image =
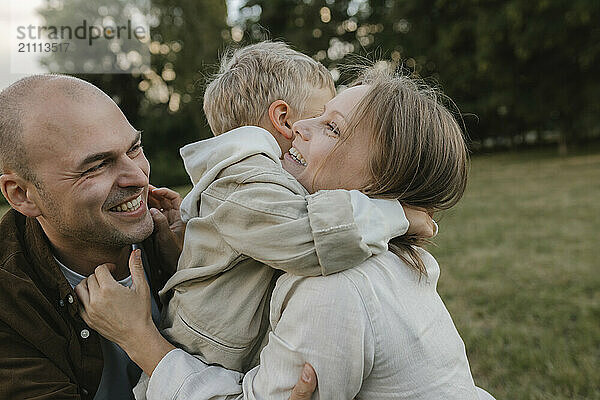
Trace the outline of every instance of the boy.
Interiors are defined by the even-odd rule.
[[[181,151],[185,166],[195,186],[181,204],[182,220],[187,223],[183,249],[176,273],[161,291],[162,300],[169,303],[163,316],[162,332],[171,342],[207,362],[244,372],[257,364],[260,351],[264,346],[269,325],[269,303],[272,290],[281,271],[304,276],[326,275],[356,266],[370,256],[386,250],[389,239],[406,233],[409,225],[401,205],[397,201],[371,199],[357,191],[336,190],[322,191],[312,195],[281,167],[280,157],[290,149],[293,136],[291,126],[295,121],[320,115],[326,102],[336,94],[330,73],[319,63],[279,42],[263,42],[237,50],[222,60],[220,72],[207,88],[204,100],[204,110],[215,137],[185,146]],[[411,211],[417,220],[430,220],[425,213]]]

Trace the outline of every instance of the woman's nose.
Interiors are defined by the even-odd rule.
[[[300,121],[295,122],[292,127],[292,130],[295,135],[300,137],[301,139],[306,141],[310,139],[310,134],[308,129],[304,120],[300,120]]]

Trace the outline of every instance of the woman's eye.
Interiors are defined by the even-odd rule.
[[[334,134],[339,137],[340,136],[340,132],[338,127],[337,126],[334,122],[331,122],[327,124],[328,129]]]

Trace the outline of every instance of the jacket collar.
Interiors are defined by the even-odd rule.
[[[52,249],[48,239],[37,219],[26,217],[15,210],[11,208],[2,220],[2,230],[6,237],[2,240],[18,243],[17,247],[29,261],[30,265],[21,267],[28,269],[28,273],[35,282],[36,286],[41,290],[48,299],[59,302],[63,301],[75,307],[68,307],[72,316],[79,319],[77,311],[79,305],[77,297],[61,270],[53,255]],[[156,252],[153,234],[141,244],[144,268],[148,277],[153,294],[158,302],[158,291],[166,281],[171,274],[162,270]],[[13,246],[13,251],[17,249]]]
[[[215,137],[207,139],[187,145],[180,149],[180,153],[184,162],[184,166],[194,185],[192,189],[184,199],[180,208],[182,220],[186,222],[197,216],[198,202],[203,191],[211,184],[224,169],[250,156],[257,154],[262,154],[270,158],[277,166],[281,167],[281,150],[277,142],[270,132],[257,126],[244,126],[227,132]]]
[[[62,301],[74,305],[74,307],[68,307],[71,315],[76,319],[80,318],[77,312],[78,306],[78,299],[70,285],[61,270],[53,255],[52,249],[48,239],[41,226],[37,220],[33,218],[26,218],[25,224],[24,239],[26,246],[26,256],[30,259],[34,272],[38,279],[37,285],[46,295],[50,299],[58,297],[57,301]]]

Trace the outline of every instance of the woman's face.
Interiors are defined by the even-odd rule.
[[[351,118],[354,109],[367,92],[369,87],[362,85],[347,89],[326,104],[324,113],[319,117],[297,121],[292,128],[295,135],[290,151],[284,155],[283,166],[291,174],[311,193],[326,189],[360,189],[368,183],[369,177],[367,166],[368,162],[369,136],[364,130],[358,129],[331,153],[338,142],[346,137],[348,122]]]

